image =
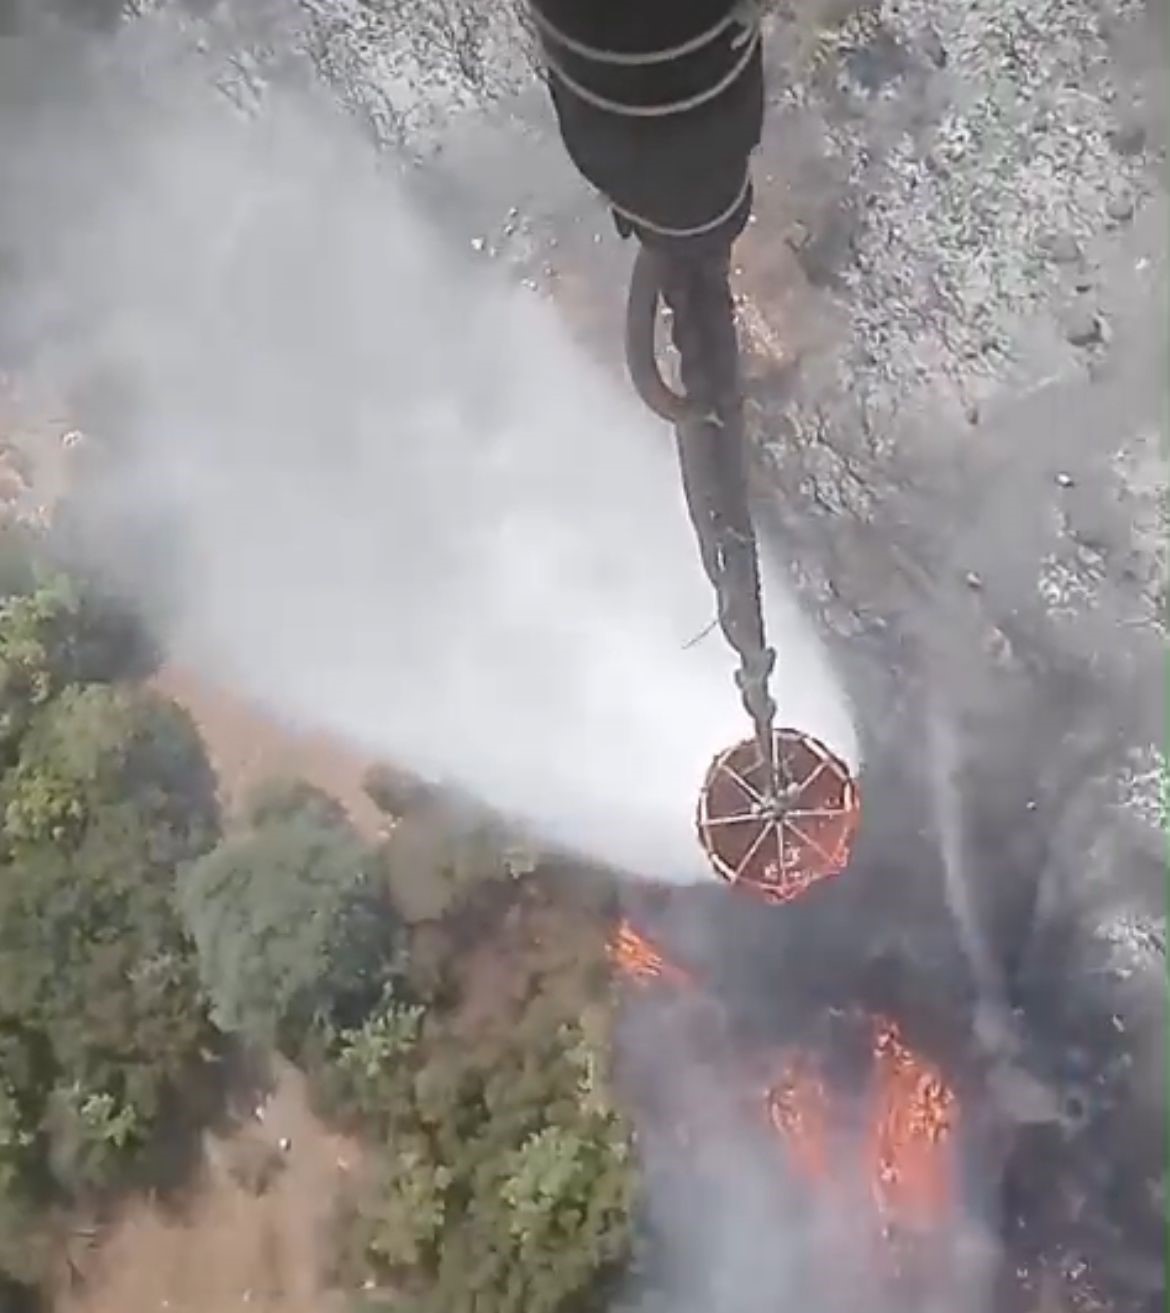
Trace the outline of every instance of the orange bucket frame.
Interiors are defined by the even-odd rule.
[[[766,765],[755,739],[745,740],[717,755],[708,770],[697,806],[698,837],[717,874],[726,882],[772,902],[787,902],[801,895],[811,884],[842,872],[849,859],[860,818],[860,793],[845,764],[815,737],[789,728],[773,730],[774,754],[784,783],[779,800],[771,799]]]

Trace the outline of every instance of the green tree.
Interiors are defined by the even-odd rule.
[[[23,1191],[29,1184],[33,1173],[38,1145],[40,1108],[39,1091],[41,1074],[29,1039],[15,1028],[0,1026],[0,1198],[11,1197]]]
[[[0,1194],[8,1195],[16,1188],[22,1175],[29,1150],[35,1141],[35,1135],[25,1124],[15,1091],[9,1082],[0,1075]]]
[[[621,1269],[628,1253],[634,1174],[628,1125],[613,1102],[606,1077],[611,1013],[608,993],[598,987],[599,928],[554,907],[512,901],[495,935],[468,951],[459,964],[460,989],[448,1003],[422,1007],[392,987],[362,1024],[326,1035],[326,1061],[313,1074],[323,1105],[383,1147],[373,1180],[342,1227],[341,1269],[354,1281],[370,1276],[394,1290],[417,1313],[549,1313],[601,1304],[605,1278]]]
[[[294,810],[261,808],[256,825],[227,836],[216,849],[194,864],[181,882],[179,899],[184,918],[196,945],[201,976],[220,1028],[239,1032],[260,1043],[295,1049],[315,1013],[345,1006],[348,999],[375,999],[396,946],[396,926],[373,878],[377,859],[348,823],[328,813],[314,793],[310,805]]]
[[[154,666],[156,655],[140,624],[130,612],[91,584],[51,564],[43,543],[10,525],[0,527],[0,763],[10,760],[35,711],[69,683],[103,682],[142,675]]]
[[[0,1011],[45,1035],[62,1071],[91,1089],[132,1102],[147,1123],[158,1113],[164,1086],[176,1080],[203,1035],[205,1024],[191,961],[173,903],[175,868],[203,852],[218,834],[213,776],[190,718],[171,702],[131,690],[94,685],[68,688],[39,711],[23,739],[18,761],[0,784],[7,861],[0,873]]]
[[[64,634],[77,615],[80,605],[78,594],[71,582],[63,575],[50,575],[29,591],[9,594],[0,601],[0,752],[10,754],[14,751],[35,709],[45,704],[59,687],[64,675]]]
[[[265,781],[255,788],[247,800],[244,812],[245,823],[255,829],[270,823],[297,818],[313,820],[326,827],[345,829],[348,823],[347,813],[338,800],[303,779],[283,777],[275,777]]]
[[[29,853],[0,875],[0,1019],[5,1013],[38,1032],[50,1049],[55,1067],[66,1077],[132,1102],[149,1123],[161,1112],[167,1091],[181,1084],[189,1064],[208,1038],[198,981],[171,902],[173,875],[144,861],[142,836],[131,813],[104,817],[76,856],[47,849]]]
[[[10,850],[18,853],[45,843],[78,851],[111,810],[132,811],[141,834],[145,857],[152,864],[171,868],[203,851],[217,834],[218,816],[214,778],[198,734],[188,715],[172,701],[131,689],[95,684],[67,687],[30,722],[15,765],[3,782],[4,834]]]
[[[176,706],[151,695],[108,686],[68,687],[36,710],[20,743],[18,759],[0,783],[5,861],[0,868],[0,1025],[33,1037],[40,1052],[36,1121],[50,1132],[49,1167],[69,1190],[104,1183],[146,1143],[170,1099],[183,1088],[209,1033],[190,950],[174,907],[175,867],[199,855],[217,835],[214,780],[193,724]],[[77,1090],[76,1117],[65,1116],[71,1090]],[[101,1110],[109,1109],[109,1126],[99,1131]],[[71,1137],[82,1145],[77,1153],[66,1150]]]
[[[51,1163],[55,1179],[70,1183],[73,1188],[100,1188],[115,1182],[129,1153],[142,1144],[149,1129],[135,1103],[118,1098],[107,1091],[89,1089],[76,1079],[53,1090],[46,1121],[52,1130]]]
[[[0,1306],[24,1308],[47,1279],[62,1243],[62,1220],[79,1195],[124,1184],[169,1110],[187,1101],[211,1035],[190,950],[174,902],[176,869],[204,852],[219,837],[215,780],[192,722],[177,706],[143,691],[102,682],[132,672],[139,642],[134,622],[75,579],[47,565],[43,542],[0,529]]]
[[[47,1302],[39,1298],[51,1273],[59,1239],[55,1217],[42,1205],[20,1192],[0,1193],[0,1313],[29,1313],[33,1310],[47,1310]]]

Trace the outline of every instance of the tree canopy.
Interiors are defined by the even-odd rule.
[[[216,835],[215,801],[205,756],[188,719],[170,704],[143,694],[98,686],[68,687],[34,714],[14,764],[0,782],[4,824],[4,861],[0,869],[0,1026],[24,1036],[37,1052],[43,1089],[35,1124],[54,1141],[49,1163],[62,1182],[89,1185],[105,1180],[119,1153],[143,1145],[163,1107],[206,1038],[206,1021],[190,954],[173,903],[176,868],[202,850]],[[77,1152],[56,1152],[73,1140]]]
[[[294,1047],[316,1013],[329,1013],[355,999],[376,999],[382,974],[396,947],[395,923],[374,879],[378,861],[331,799],[306,785],[267,791],[251,805],[251,824],[226,836],[220,845],[193,865],[180,884],[179,903],[197,949],[200,974],[219,1027],[238,1032],[259,1043]]]
[[[611,1097],[607,1078],[611,1000],[601,983],[599,927],[534,887],[506,911],[490,936],[455,964],[456,988],[441,999],[418,1000],[407,982],[396,982],[360,1026],[328,1033],[318,1081],[324,1101],[381,1146],[375,1173],[346,1223],[343,1259],[353,1273],[371,1273],[419,1313],[544,1313],[603,1305],[607,1278],[621,1271],[629,1247],[634,1175],[629,1128]]]
[[[128,610],[110,601],[94,583],[65,572],[53,564],[43,544],[30,540],[26,533],[10,525],[0,525],[0,761],[7,761],[26,728],[33,711],[71,683],[105,682],[145,674],[153,660],[152,644]]]
[[[279,1048],[306,1066],[321,1109],[364,1139],[371,1167],[352,1197],[338,1239],[338,1271],[356,1294],[371,1278],[414,1313],[572,1313],[604,1304],[608,1276],[620,1272],[628,1250],[635,1176],[628,1125],[610,1096],[607,1075],[612,1004],[604,961],[604,921],[586,897],[571,896],[502,822],[443,789],[385,775],[370,789],[388,812],[387,836],[375,846],[357,833],[339,802],[301,780],[270,781],[222,828],[214,774],[190,716],[137,681],[142,648],[122,615],[0,529],[0,1308],[45,1278],[71,1209],[127,1187],[138,1175],[228,1032],[258,1051]]]
[[[30,1281],[49,1259],[45,1208],[124,1181],[152,1142],[170,1106],[181,1098],[211,1036],[191,952],[173,902],[178,871],[214,843],[220,830],[214,778],[196,729],[181,708],[141,687],[98,681],[118,673],[113,647],[94,641],[105,625],[82,585],[27,553],[27,546],[5,531],[0,551],[0,723],[0,1233],[0,1266],[13,1280]]]

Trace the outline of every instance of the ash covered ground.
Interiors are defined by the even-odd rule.
[[[952,829],[978,937],[990,943],[1008,1003],[1018,1010],[1034,1065],[1083,1097],[1085,1115],[1055,1143],[1037,1131],[1006,1208],[1030,1219],[1019,1253],[1042,1252],[1075,1294],[1086,1267],[1110,1307],[1151,1309],[1162,1304],[1165,758],[1163,698],[1167,575],[1164,362],[1166,351],[1166,12],[1155,0],[971,0],[804,0],[772,6],[768,21],[769,115],[756,167],[757,216],[738,253],[761,511],[774,543],[846,670],[866,739],[866,828],[849,880],[860,896],[826,895],[844,961],[894,960],[910,993],[960,1048],[971,1030],[976,988],[946,881],[940,830]],[[301,4],[146,6],[202,42],[210,73],[246,113],[260,104],[269,80],[299,75],[299,49],[404,172],[450,236],[564,306],[588,347],[617,368],[617,328],[629,257],[603,210],[567,166],[510,10],[468,25],[395,22],[402,6],[306,0]],[[698,894],[671,907],[670,934],[709,964],[748,1029],[784,977],[780,958],[802,938],[787,922]],[[939,809],[938,779],[953,778],[955,807]]]

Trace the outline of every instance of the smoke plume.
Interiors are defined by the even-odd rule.
[[[732,683],[733,657],[709,626],[714,607],[688,526],[669,439],[625,391],[577,353],[553,308],[431,232],[404,175],[376,157],[341,113],[304,88],[273,90],[257,113],[245,114],[211,87],[198,57],[138,23],[96,44],[54,34],[0,44],[0,240],[11,283],[0,316],[0,343],[25,376],[64,398],[106,397],[103,440],[116,450],[115,475],[88,491],[91,515],[106,528],[94,551],[113,560],[130,540],[137,584],[165,606],[168,650],[300,725],[336,732],[372,754],[461,786],[560,845],[661,878],[703,877],[691,816],[703,771],[715,751],[749,732]],[[769,636],[780,651],[780,720],[817,734],[850,759],[857,754],[848,710],[817,643],[773,564],[766,569]],[[151,524],[150,550],[130,528]]]

